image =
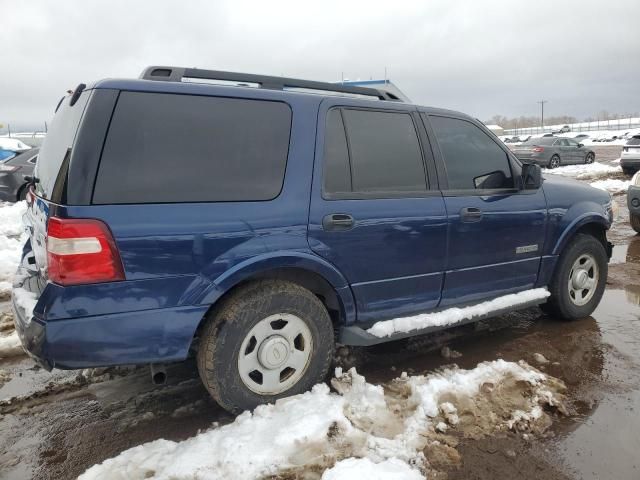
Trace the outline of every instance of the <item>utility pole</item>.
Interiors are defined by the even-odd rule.
[[[541,105],[541,125],[542,133],[544,133],[544,104],[548,102],[547,100],[542,100],[537,102],[538,103]]]

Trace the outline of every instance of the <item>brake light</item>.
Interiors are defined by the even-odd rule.
[[[106,224],[98,220],[92,219],[64,219],[56,217],[51,217],[48,222],[47,233],[47,244],[48,276],[51,281],[65,286],[83,284],[118,281],[125,279],[122,263],[116,244]]]
[[[544,148],[539,146],[537,146],[532,148],[532,151],[537,153],[544,152]]]

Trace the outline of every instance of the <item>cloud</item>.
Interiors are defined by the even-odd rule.
[[[640,76],[640,45],[637,32],[640,4],[634,0],[604,3],[600,1],[526,2],[440,0],[395,2],[351,1],[300,2],[208,1],[175,2],[166,0],[90,2],[73,0],[63,2],[0,0],[4,15],[0,43],[3,72],[0,78],[0,123],[39,125],[50,118],[58,99],[77,84],[107,77],[137,77],[146,65],[165,64],[291,76],[336,82],[341,76],[366,79],[383,77],[385,66],[391,79],[417,103],[456,109],[484,119],[494,114],[528,115],[537,113],[537,99],[546,98],[548,115],[565,114],[583,117],[605,110],[621,113],[640,110],[637,81]]]

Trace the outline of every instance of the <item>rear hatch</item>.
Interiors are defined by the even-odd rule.
[[[636,157],[640,157],[640,135],[635,135],[629,139],[625,146],[623,146],[623,156]]]
[[[31,276],[37,275],[41,286],[47,279],[47,253],[46,248],[48,219],[63,198],[66,187],[66,178],[70,156],[78,128],[91,91],[83,91],[72,106],[71,100],[74,96],[66,96],[60,103],[38,156],[38,160],[34,172],[36,182],[27,199],[28,208],[24,219],[29,237],[24,254],[27,259],[23,261],[22,267],[29,270],[21,272],[23,276],[27,274]]]

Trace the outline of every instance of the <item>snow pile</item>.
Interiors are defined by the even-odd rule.
[[[559,167],[547,172],[553,174],[571,177],[578,179],[587,179],[605,177],[613,173],[622,173],[620,166],[613,166],[597,162],[589,164],[569,165]]]
[[[462,321],[489,314],[496,311],[521,305],[532,301],[546,299],[551,294],[544,288],[539,288],[499,297],[493,300],[462,308],[452,308],[438,312],[422,314],[409,317],[402,317],[375,323],[367,332],[379,338],[387,337],[399,333],[406,333],[430,327],[438,327],[452,325]]]
[[[410,377],[405,374],[383,387],[370,384],[353,369],[345,373],[338,369],[332,383],[338,393],[332,393],[325,384],[316,385],[312,391],[246,412],[237,417],[234,423],[207,431],[181,442],[159,440],[135,447],[86,471],[80,480],[169,479],[253,479],[268,476],[303,478],[306,472],[324,471],[323,480],[335,480],[361,478],[386,480],[423,478],[431,470],[424,452],[427,446],[437,443],[435,425],[448,425],[448,429],[466,428],[482,421],[491,423],[493,429],[517,428],[520,432],[548,416],[541,407],[562,405],[564,385],[526,364],[498,360],[480,364],[473,370],[445,369],[432,375]],[[508,392],[509,398],[496,406]]]
[[[353,480],[357,479],[378,480],[423,480],[423,475],[403,462],[397,459],[390,459],[376,464],[367,458],[349,458],[339,462],[329,470],[326,470],[322,476],[322,480]]]
[[[10,357],[24,354],[24,351],[17,333],[14,330],[10,335],[0,336],[0,358]]]
[[[626,180],[614,179],[607,179],[590,183],[591,186],[602,190],[605,190],[613,194],[627,193],[628,188],[631,184],[631,181]]]
[[[0,298],[7,296],[11,290],[11,281],[19,263],[22,253],[23,246],[26,239],[22,222],[22,218],[26,210],[26,202],[19,202],[14,204],[4,204],[0,205]]]

